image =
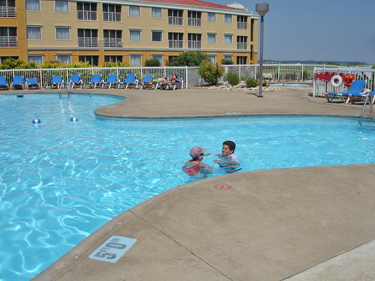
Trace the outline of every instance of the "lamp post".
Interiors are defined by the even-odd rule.
[[[263,32],[264,26],[264,17],[269,10],[269,4],[267,3],[256,3],[256,11],[261,17],[260,36],[260,62],[259,81],[259,92],[258,97],[263,97],[262,90],[262,85],[263,79],[262,75],[263,69],[263,36],[264,30]]]

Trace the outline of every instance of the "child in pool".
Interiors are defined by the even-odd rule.
[[[190,151],[190,155],[192,159],[185,163],[185,164],[182,168],[188,175],[193,176],[198,175],[201,173],[212,173],[212,170],[216,168],[202,162],[201,161],[203,160],[204,152],[207,150],[197,146],[193,147]]]

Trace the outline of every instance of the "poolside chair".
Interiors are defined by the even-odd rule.
[[[93,74],[90,82],[83,82],[82,84],[82,88],[84,88],[86,84],[87,85],[91,88],[96,88],[98,86],[99,88],[99,84],[104,81],[102,81],[102,75],[100,74]]]
[[[47,90],[47,87],[53,88],[57,88],[62,85],[63,81],[62,77],[61,75],[57,75],[52,77],[52,81],[50,82],[45,83],[45,87]]]
[[[12,83],[10,88],[16,89],[16,87],[20,86],[23,90],[24,88],[24,80],[23,76],[14,76],[13,79],[13,83]]]
[[[111,88],[111,86],[115,86],[113,87],[116,88],[119,82],[118,77],[118,75],[116,74],[110,74],[108,77],[106,82],[102,82],[101,84],[103,88],[106,87]]]
[[[77,84],[82,84],[82,81],[80,77],[80,74],[72,74],[70,77],[69,82],[65,83],[70,87],[76,87]]]
[[[27,78],[26,81],[26,88],[29,89],[33,87],[36,87],[38,89],[40,88],[40,84],[38,82],[36,78]]]
[[[137,84],[140,85],[140,89],[145,89],[151,86],[153,89],[157,83],[158,82],[153,82],[153,75],[146,75],[142,80],[142,81]]]
[[[183,79],[181,78],[177,78],[180,80],[179,81],[171,83],[171,88],[173,88],[173,90],[176,90],[178,87],[180,90],[183,86]]]
[[[120,85],[123,85],[126,90],[129,87],[133,86],[138,87],[138,82],[136,78],[136,74],[127,74],[126,78],[125,78],[124,82],[121,82]]]
[[[348,103],[353,95],[356,96],[360,95],[365,88],[366,84],[366,81],[364,80],[354,80],[347,92],[334,92],[326,93],[326,97],[328,102],[330,102],[335,98],[339,98],[347,102]]]
[[[8,91],[9,89],[9,85],[7,84],[6,77],[4,76],[0,76],[0,87],[3,88],[5,87]]]

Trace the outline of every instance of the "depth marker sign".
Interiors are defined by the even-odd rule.
[[[102,245],[89,256],[89,258],[97,260],[110,262],[114,263],[118,261],[134,244],[137,240],[137,239],[128,238],[126,237],[117,236],[113,236],[110,238]]]

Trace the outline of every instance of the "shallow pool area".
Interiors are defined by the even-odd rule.
[[[371,129],[361,129],[358,125],[358,120],[352,118],[285,116],[207,118],[191,118],[156,120],[124,120],[94,117],[93,110],[98,107],[111,104],[124,98],[99,95],[73,94],[69,97],[61,97],[57,94],[39,95],[26,95],[22,98],[12,95],[0,95],[0,136],[2,140],[0,144],[0,225],[1,248],[0,275],[5,280],[29,280],[35,276],[105,223],[130,208],[166,190],[195,180],[182,172],[181,167],[189,158],[190,147],[198,145],[206,148],[208,152],[220,153],[222,142],[229,139],[237,143],[236,154],[240,157],[242,171],[291,167],[375,163],[375,153],[371,147],[375,139],[375,131]],[[223,175],[226,171],[216,170],[211,176]],[[204,162],[214,165],[212,157],[205,157]],[[38,125],[31,122],[36,118],[42,120]],[[71,117],[79,118],[77,122],[70,121]]]

